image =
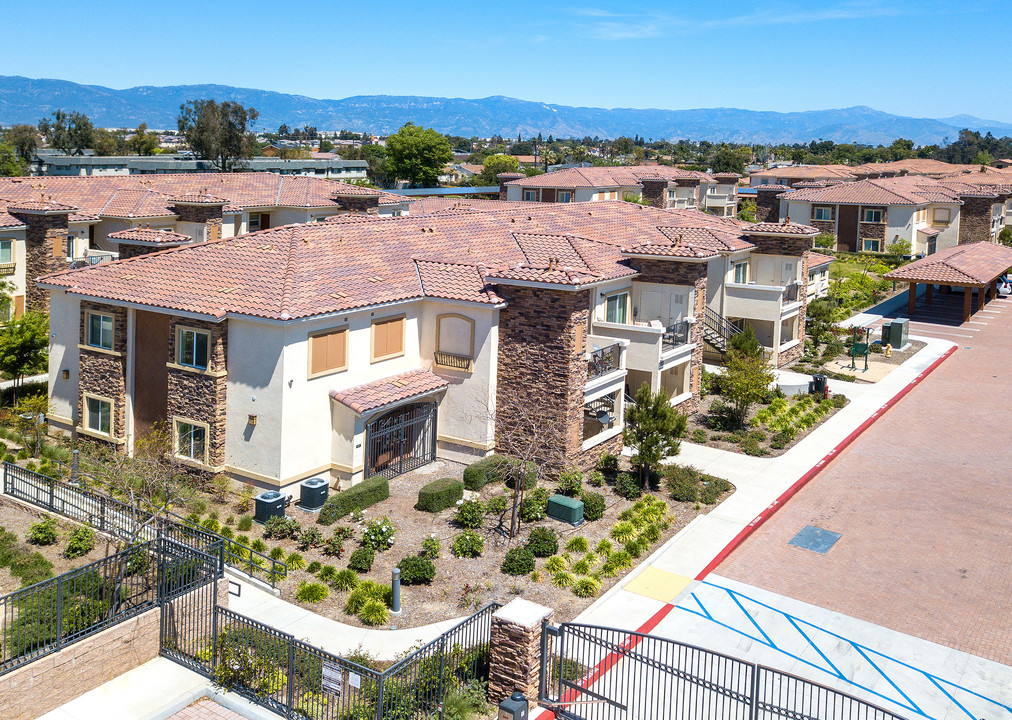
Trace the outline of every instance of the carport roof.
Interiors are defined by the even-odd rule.
[[[885,274],[884,279],[900,281],[934,283],[960,286],[973,285],[986,285],[1005,273],[1012,265],[1012,248],[988,242],[978,242],[944,249]]]

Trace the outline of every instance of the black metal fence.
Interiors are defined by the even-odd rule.
[[[599,377],[619,369],[622,349],[620,343],[616,343],[605,347],[593,350],[590,354],[588,361],[588,380],[592,380]]]
[[[366,667],[318,648],[270,626],[215,604],[210,596],[191,593],[163,609],[163,637],[162,654],[213,679],[216,684],[286,717],[309,717],[321,720],[366,719],[415,720],[441,716],[442,701],[448,691],[472,680],[487,680],[491,615],[500,606],[494,603],[383,671]]]
[[[730,720],[901,720],[899,716],[851,696],[807,680],[712,651],[658,637],[618,629],[576,624],[563,624],[557,628],[546,626],[542,641],[543,652],[540,701],[550,707],[558,717],[574,720],[604,720],[648,717],[660,720],[680,718],[720,718]]]
[[[161,602],[208,585],[213,589],[222,572],[218,557],[168,539],[156,538],[64,574],[22,589],[0,598],[0,674],[8,672],[157,606]]]
[[[3,463],[3,492],[12,497],[65,517],[90,525],[99,531],[129,542],[150,540],[156,537],[168,537],[206,552],[212,547],[216,548],[225,564],[250,576],[262,579],[273,586],[287,575],[287,565],[245,545],[198,526],[171,512],[155,517],[124,502],[98,491],[55,479],[10,463]]]

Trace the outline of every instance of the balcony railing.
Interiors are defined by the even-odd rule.
[[[592,380],[619,369],[620,368],[621,348],[621,344],[617,343],[612,345],[594,350],[590,355],[588,362],[588,380]]]
[[[667,326],[662,336],[662,351],[666,351],[685,344],[689,342],[689,322],[685,319],[674,324]]]
[[[467,372],[471,372],[473,368],[473,359],[469,356],[461,355],[439,351],[435,351],[434,356],[435,364],[438,366]]]
[[[786,286],[784,290],[783,301],[785,304],[790,303],[797,302],[799,295],[799,285],[795,283]]]

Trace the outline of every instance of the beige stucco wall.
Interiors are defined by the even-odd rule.
[[[78,298],[68,295],[64,290],[50,290],[49,391],[52,404],[50,416],[62,424],[73,425],[76,421],[79,349],[78,344],[80,329],[80,304]],[[62,373],[64,369],[69,370],[69,379],[64,379]]]

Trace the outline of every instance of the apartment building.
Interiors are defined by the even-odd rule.
[[[734,217],[737,211],[737,191],[739,176],[732,173],[710,174],[667,166],[653,165],[649,166],[585,167],[571,168],[529,177],[518,174],[502,174],[499,179],[503,182],[499,199],[514,201],[560,203],[634,199],[645,200],[658,207],[685,209],[700,209],[722,217]]]
[[[13,311],[18,314],[26,309],[45,309],[46,295],[35,287],[35,277],[75,265],[108,261],[190,242],[216,240],[282,224],[317,221],[330,216],[352,212],[396,215],[408,212],[408,198],[331,180],[264,173],[114,176],[0,178],[0,273],[14,284]]]
[[[858,179],[853,173],[851,167],[843,165],[791,165],[753,172],[749,176],[749,185],[755,187],[766,185],[779,185],[787,187],[793,187],[799,183],[818,182],[852,182]]]
[[[673,404],[691,413],[698,403],[703,348],[719,351],[737,329],[751,323],[778,365],[801,354],[809,252],[816,228],[782,224],[749,225],[688,210],[669,210],[622,202],[559,205],[486,201],[478,207],[445,207],[426,215],[392,218],[353,216],[279,227],[48,275],[40,281],[52,304],[50,369],[51,427],[116,444],[127,452],[145,430],[162,421],[172,426],[177,456],[196,467],[267,487],[286,487],[314,475],[345,486],[376,474],[397,475],[439,457],[468,461],[496,450],[512,452],[538,427],[538,454],[549,471],[592,466],[602,451],[620,450],[625,400],[643,383],[666,391]]]

